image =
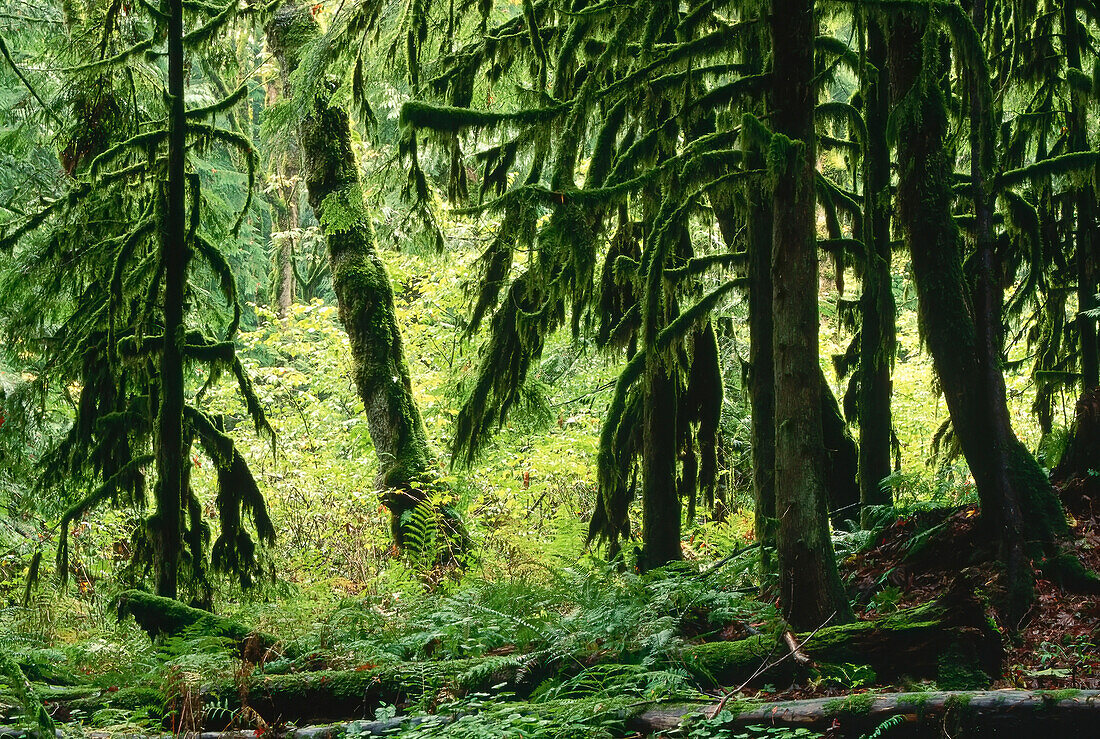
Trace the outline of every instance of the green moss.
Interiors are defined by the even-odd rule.
[[[132,616],[141,628],[154,638],[164,635],[179,635],[185,632],[191,635],[212,636],[238,640],[250,635],[252,631],[239,623],[200,609],[193,608],[174,600],[153,595],[144,591],[130,590],[122,593],[116,601],[116,611],[120,621],[128,616]],[[266,637],[271,643],[275,643],[273,638]]]
[[[874,695],[869,693],[855,694],[827,701],[823,706],[823,710],[827,716],[846,714],[864,715],[870,712],[874,701]]]
[[[127,687],[114,692],[102,691],[74,700],[64,702],[67,708],[91,715],[104,711],[114,711],[129,712],[137,715],[158,717],[164,714],[165,697],[160,691],[149,687]]]
[[[969,706],[971,699],[971,695],[964,693],[949,695],[944,703],[946,711],[957,710],[964,710]]]
[[[776,642],[775,638],[765,635],[759,635],[742,640],[730,642],[714,642],[693,646],[684,653],[685,665],[695,678],[702,682],[715,685],[737,681],[743,677],[746,670],[750,671],[773,653]],[[774,672],[769,672],[769,677],[773,677],[776,673],[790,675],[791,666],[787,663],[780,663]]]
[[[990,677],[978,666],[978,659],[971,653],[954,645],[940,655],[938,662],[937,683],[942,690],[973,690],[988,687],[992,681]]]
[[[1062,701],[1076,699],[1080,694],[1082,690],[1070,688],[1055,690],[1040,690],[1035,693],[1040,696],[1045,704],[1055,704]]]
[[[910,693],[899,696],[897,702],[899,706],[912,706],[917,713],[921,712],[928,700],[928,693]]]

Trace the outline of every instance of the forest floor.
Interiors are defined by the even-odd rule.
[[[884,603],[881,593],[890,593],[889,606],[902,608],[930,601],[960,578],[993,596],[1000,576],[997,565],[986,558],[974,561],[974,553],[984,550],[977,540],[978,509],[973,505],[955,509],[936,509],[902,518],[883,529],[872,546],[842,565],[851,589],[857,593],[878,593],[878,603]],[[1095,644],[1100,638],[1100,603],[1094,593],[1075,592],[1047,579],[1041,570],[1035,569],[1037,600],[1020,624],[1006,623],[999,612],[991,607],[991,615],[1005,633],[1005,671],[991,686],[995,688],[1049,689],[1100,689],[1100,655]],[[1093,506],[1097,485],[1091,491],[1075,486],[1060,493],[1071,523],[1066,550],[1091,571],[1100,573],[1100,506]],[[874,615],[876,603],[871,599],[860,615],[866,617]]]
[[[86,647],[83,665],[52,650],[25,650],[18,661],[65,734],[150,735],[187,728],[222,731],[234,727],[259,735],[332,721],[355,722],[344,733],[370,735],[368,724],[393,737],[723,737],[715,724],[667,729],[668,707],[707,711],[718,705],[746,713],[776,704],[856,720],[812,699],[841,700],[865,710],[867,701],[933,701],[945,688],[943,665],[960,634],[979,652],[995,641],[1000,674],[981,675],[964,689],[1030,691],[1033,702],[1100,688],[1100,606],[1093,595],[1068,592],[1036,571],[1038,600],[1022,624],[1006,624],[995,608],[999,575],[979,544],[975,506],[914,511],[884,526],[841,563],[841,573],[857,606],[857,619],[875,624],[873,631],[829,625],[814,634],[794,636],[808,657],[804,663],[784,646],[782,626],[771,603],[758,601],[746,586],[754,568],[751,551],[708,567],[699,563],[655,576],[579,569],[555,571],[541,588],[530,581],[478,585],[474,589],[424,595],[419,600],[390,596],[349,599],[304,637],[272,636],[242,613],[240,622],[160,619],[161,636],[152,643],[130,624],[129,649],[144,639],[131,667],[93,661],[107,646]],[[1067,549],[1089,569],[1100,573],[1100,514],[1092,503],[1100,486],[1080,485],[1062,491],[1071,526]],[[18,723],[17,701],[0,695],[0,724]],[[639,729],[639,707],[653,707],[666,728]],[[824,730],[783,736],[862,736],[875,727],[862,725],[855,733]],[[432,717],[444,723],[402,723],[402,717]],[[781,736],[765,730],[735,736]],[[961,602],[944,595],[963,593]]]

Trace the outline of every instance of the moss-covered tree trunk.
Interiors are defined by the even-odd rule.
[[[775,545],[775,382],[773,358],[773,319],[771,266],[773,213],[770,191],[759,177],[746,182],[748,271],[749,373],[749,396],[751,415],[752,474],[756,539],[762,544],[761,568],[767,571],[772,570],[771,553]],[[764,154],[744,138],[744,167],[752,169],[764,169]]]
[[[433,460],[419,410],[413,396],[409,371],[396,318],[393,291],[386,271],[378,255],[351,141],[348,115],[318,91],[311,111],[298,127],[303,163],[302,172],[311,204],[325,233],[331,272],[341,320],[349,338],[355,384],[366,411],[369,431],[379,463],[376,483],[391,514],[395,539],[401,546],[400,515],[426,499],[425,488],[433,473]],[[302,46],[320,32],[309,8],[290,3],[279,10],[267,27],[268,44],[279,60],[285,80],[297,66]]]
[[[659,353],[655,350],[648,352],[644,377],[645,397],[643,417],[642,494],[642,551],[638,563],[639,568],[646,570],[682,559],[681,538],[681,508],[676,482],[676,453],[678,392],[677,381],[670,376]]]
[[[1032,574],[1024,553],[1029,544],[1051,542],[1065,527],[1064,516],[1044,473],[1016,437],[1009,422],[1003,378],[988,327],[981,335],[972,297],[963,272],[960,233],[953,217],[951,181],[953,166],[944,144],[949,128],[940,80],[942,69],[923,69],[925,61],[940,58],[925,51],[927,20],[914,16],[896,20],[890,28],[890,80],[898,109],[899,214],[910,248],[913,273],[918,295],[921,324],[947,402],[952,424],[976,483],[985,524],[1007,568],[1009,612],[1021,617],[1032,595]]]
[[[186,134],[182,0],[171,0],[168,4],[167,33],[168,68],[168,169],[162,226],[160,259],[164,269],[165,283],[162,299],[164,331],[159,367],[159,400],[156,418],[156,440],[157,480],[155,494],[156,510],[149,524],[153,538],[155,579],[157,594],[171,599],[178,596],[178,572],[182,548],[182,517],[186,487],[184,421],[183,347],[185,339],[184,315],[188,267],[191,255],[186,241],[185,178]]]
[[[1100,347],[1098,343],[1096,319],[1086,316],[1083,312],[1097,307],[1096,295],[1099,287],[1096,249],[1100,247],[1096,216],[1097,200],[1095,184],[1087,181],[1073,185],[1072,206],[1076,210],[1075,253],[1078,307],[1077,324],[1082,392],[1100,385]],[[1067,66],[1086,77],[1087,73],[1082,68],[1082,48],[1087,48],[1088,40],[1084,27],[1078,21],[1079,1],[1065,0],[1062,4],[1062,40]],[[1088,103],[1089,94],[1070,83],[1070,106],[1066,116],[1070,152],[1089,152],[1088,133],[1089,128]]]
[[[896,344],[896,308],[892,289],[890,216],[891,212],[890,181],[890,150],[887,138],[887,121],[889,114],[889,86],[886,69],[887,51],[885,33],[875,13],[867,13],[867,60],[874,69],[869,75],[864,92],[867,139],[864,157],[864,207],[866,224],[862,232],[866,247],[862,282],[859,357],[859,479],[862,525],[867,526],[869,522],[864,511],[870,506],[888,506],[892,502],[889,490],[882,487],[881,481],[891,473],[892,420],[891,415],[892,367]]]
[[[822,428],[822,439],[825,450],[825,481],[826,499],[830,521],[838,525],[849,519],[854,520],[859,519],[860,493],[858,481],[858,446],[849,432],[838,401],[827,381],[824,372],[819,369]]]
[[[746,178],[743,188],[745,240],[748,257],[748,299],[749,355],[748,390],[751,420],[752,485],[754,501],[754,525],[756,537],[761,544],[761,569],[769,573],[774,567],[771,554],[775,546],[775,500],[774,479],[775,467],[774,384],[771,263],[773,214],[770,188],[763,177]],[[742,60],[754,74],[763,72],[768,41],[767,29],[762,28],[744,36]],[[762,171],[767,167],[761,142],[743,133],[749,129],[744,126],[741,139],[744,169]],[[754,112],[763,116],[767,113],[769,94],[765,89],[764,98],[756,103]],[[762,16],[767,12],[767,2],[754,9]],[[727,246],[733,247],[733,239],[727,239]]]
[[[775,396],[775,495],[780,602],[784,616],[797,629],[811,630],[830,620],[837,624],[851,619],[851,611],[839,579],[826,519],[825,463],[822,430],[818,336],[818,268],[816,238],[814,91],[814,41],[816,28],[812,0],[773,0],[769,21],[773,53],[773,133],[767,165],[773,186],[772,270],[774,321],[773,325]]]

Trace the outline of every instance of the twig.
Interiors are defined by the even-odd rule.
[[[761,542],[756,542],[739,548],[724,557],[708,569],[695,576],[700,579],[705,579],[718,570],[741,555],[745,553],[761,546]]]
[[[763,673],[795,655],[798,650],[794,648],[782,657],[770,663],[766,660],[750,677],[734,690],[727,691],[708,718],[713,719],[720,713],[731,696],[741,692],[745,687]],[[808,644],[818,632],[828,624],[837,615],[835,611],[803,641],[801,646]]]

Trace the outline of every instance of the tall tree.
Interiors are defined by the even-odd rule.
[[[428,500],[436,479],[433,456],[415,398],[396,315],[391,282],[377,251],[352,143],[348,115],[331,101],[325,89],[314,89],[299,93],[308,101],[297,125],[303,163],[302,171],[310,203],[326,236],[333,285],[337,296],[340,319],[349,337],[356,386],[367,413],[368,427],[379,464],[375,483],[390,511],[395,542],[403,545],[402,515]],[[280,64],[288,98],[294,94],[289,79],[299,65],[309,43],[320,38],[320,29],[310,7],[289,1],[278,10],[267,26],[267,40]]]
[[[914,280],[918,294],[921,324],[947,403],[954,430],[974,477],[981,503],[983,522],[1007,571],[1009,613],[1021,617],[1033,596],[1030,557],[1065,530],[1065,517],[1045,475],[1011,429],[998,344],[992,339],[993,327],[1001,321],[987,283],[976,299],[964,275],[961,235],[952,213],[952,160],[947,147],[947,114],[942,83],[947,68],[940,53],[942,36],[935,18],[915,11],[893,21],[890,32],[890,75],[896,107],[899,174],[899,215],[910,249]],[[972,34],[973,27],[961,12],[950,19],[968,44],[961,49],[969,73],[977,78],[975,85],[989,87],[987,67]],[[982,92],[977,102],[987,106],[993,96]],[[982,125],[978,134],[988,136],[990,127]],[[981,165],[981,142],[975,156]]]
[[[860,516],[864,526],[870,524],[866,512],[870,506],[891,505],[891,495],[881,482],[891,473],[892,418],[891,414],[892,370],[896,344],[896,315],[891,268],[892,258],[891,215],[891,158],[887,132],[890,107],[886,36],[879,13],[866,10],[863,20],[866,39],[864,74],[862,93],[866,134],[862,153],[864,224],[861,231],[865,246],[863,261],[859,343],[859,473],[860,499],[864,513]]]
[[[815,629],[831,619],[850,620],[851,611],[838,575],[827,520],[818,351],[818,270],[816,233],[814,41],[817,29],[812,0],[773,0],[768,20],[772,38],[772,134],[768,155],[768,168],[773,194],[772,263],[775,394],[775,494],[780,600],[784,617],[797,629]]]
[[[706,495],[716,481],[715,442],[721,385],[717,353],[706,315],[739,283],[705,274],[737,260],[733,254],[699,253],[689,227],[700,198],[737,177],[736,133],[724,127],[708,133],[695,123],[756,88],[759,77],[742,78],[743,65],[731,62],[727,44],[753,28],[752,22],[726,24],[706,2],[690,6],[635,3],[625,9],[573,1],[527,3],[520,13],[454,50],[447,50],[434,65],[423,96],[433,93],[450,104],[407,103],[402,112],[415,187],[423,198],[428,185],[418,162],[418,138],[426,134],[453,150],[471,130],[502,137],[477,156],[485,164],[481,190],[473,210],[500,214],[501,226],[483,261],[485,279],[471,317],[475,328],[489,314],[493,324],[471,395],[459,415],[454,450],[458,461],[470,461],[524,393],[529,367],[540,358],[546,337],[569,320],[575,334],[586,326],[591,311],[600,309],[598,336],[612,348],[626,347],[629,359],[618,381],[601,434],[599,460],[600,494],[589,533],[608,543],[612,555],[631,533],[629,507],[636,493],[642,498],[641,567],[653,567],[680,557],[681,496]],[[534,91],[508,112],[475,110],[473,88],[481,70],[495,85],[506,74]],[[514,254],[529,246],[532,260],[512,278]],[[595,291],[595,269],[603,261],[602,292]],[[600,248],[605,233],[613,246],[604,254]],[[707,95],[685,94],[702,83]],[[510,187],[508,173],[519,170]],[[538,215],[549,215],[540,228]]]
[[[147,494],[145,468],[156,465],[151,497],[156,507],[134,534],[135,563],[152,569],[155,589],[172,598],[184,589],[200,602],[210,603],[209,568],[237,574],[246,586],[260,570],[254,540],[244,521],[250,515],[256,537],[270,542],[275,533],[253,475],[217,417],[200,409],[201,394],[187,384],[185,368],[197,368],[211,384],[225,371],[234,374],[259,432],[272,434],[231,341],[241,318],[235,279],[223,254],[212,245],[220,237],[235,235],[249,207],[250,191],[229,233],[218,233],[217,220],[203,204],[199,178],[188,164],[188,153],[197,143],[229,148],[252,170],[255,160],[248,140],[217,125],[217,117],[245,97],[246,86],[204,108],[185,107],[187,42],[200,47],[248,8],[210,16],[204,7],[189,18],[201,32],[185,35],[186,9],[175,1],[119,33],[118,10],[92,3],[66,16],[71,23],[96,28],[94,45],[82,44],[83,26],[70,27],[79,63],[70,69],[68,101],[78,123],[60,133],[66,181],[59,198],[6,225],[0,248],[15,250],[23,264],[37,266],[23,279],[2,286],[10,310],[8,331],[45,337],[36,392],[47,393],[52,383],[80,387],[73,426],[41,463],[41,484],[69,491],[85,484],[91,489],[62,515],[62,532],[93,507],[108,501],[142,504]],[[191,448],[196,440],[217,469],[220,533],[212,545],[203,507],[191,485]],[[192,285],[193,265],[201,265],[218,283],[232,314],[221,338],[210,336],[198,314],[201,293]],[[167,41],[168,65],[145,66],[142,80],[154,80],[153,89],[138,86],[125,69],[157,43]],[[63,535],[59,555],[59,574],[67,575],[67,541]]]

